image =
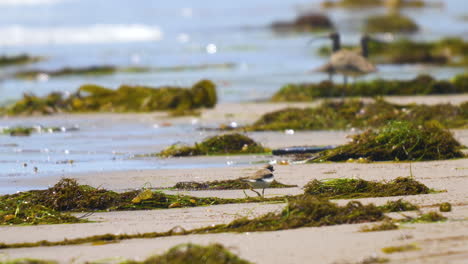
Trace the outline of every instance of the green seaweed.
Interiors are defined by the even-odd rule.
[[[21,55],[10,56],[6,56],[4,55],[0,56],[0,67],[10,66],[13,65],[17,65],[33,63],[38,62],[44,59],[45,58],[40,57],[32,56],[25,54],[19,54]]]
[[[387,124],[389,120],[402,120],[410,122],[416,125],[422,125],[429,121],[434,120],[449,128],[461,128],[468,127],[468,101],[458,106],[449,104],[427,105],[410,104],[408,105],[400,105],[392,104],[380,99],[378,99],[370,103],[366,103],[356,100],[348,100],[336,102],[326,101],[314,108],[287,108],[264,114],[256,122],[243,128],[248,131],[281,130],[291,129],[298,130],[337,130],[357,128],[380,127]]]
[[[155,88],[139,86],[134,86],[122,85],[116,90],[109,89],[96,85],[84,85],[79,88],[77,92],[65,97],[60,93],[54,92],[44,97],[39,97],[32,95],[25,94],[22,99],[12,105],[0,110],[0,112],[9,115],[15,115],[50,114],[64,112],[146,112],[166,110],[180,111],[197,109],[205,107],[210,108],[214,107],[217,101],[216,89],[215,84],[208,80],[202,80],[197,83],[190,89],[175,87],[163,87]]]
[[[194,244],[182,244],[171,248],[165,253],[161,255],[156,255],[148,258],[142,261],[126,261],[121,264],[194,264],[247,264],[252,263],[240,258],[226,249],[225,247],[220,244],[213,244],[206,246],[202,246]]]
[[[12,128],[7,128],[1,129],[1,131],[0,133],[4,134],[8,134],[11,136],[30,136],[30,135],[34,130],[34,128],[30,127],[14,127]]]
[[[78,75],[89,75],[93,76],[100,75],[109,75],[119,73],[137,73],[160,72],[171,72],[190,71],[212,69],[227,69],[234,68],[236,64],[228,63],[223,63],[221,64],[213,64],[191,65],[185,65],[165,67],[146,67],[140,66],[122,67],[106,65],[79,67],[66,67],[55,70],[34,69],[25,71],[21,71],[14,74],[15,78],[30,80],[33,80],[44,74],[50,77],[61,77]]]
[[[0,243],[0,249],[9,248],[68,245],[73,245],[89,243],[103,243],[116,242],[127,239],[144,238],[152,238],[179,235],[231,232],[250,232],[284,230],[305,227],[314,227],[332,225],[371,222],[379,221],[387,219],[383,214],[389,209],[384,206],[378,207],[372,204],[367,205],[363,205],[359,202],[355,201],[348,202],[345,206],[339,206],[327,200],[305,193],[305,194],[292,197],[279,197],[275,201],[287,200],[287,206],[279,213],[271,212],[253,219],[241,218],[235,220],[228,224],[224,224],[187,230],[180,227],[176,227],[166,232],[154,232],[134,234],[108,234],[51,242],[46,240],[32,243],[18,243],[10,244]],[[160,193],[146,189],[138,192],[133,192],[134,197],[130,203],[136,205],[149,201],[149,208],[153,206],[154,195],[161,199]],[[275,199],[253,198],[247,198],[245,199],[220,199],[217,201],[234,202],[256,202],[269,200],[273,201]],[[193,197],[183,196],[187,198],[189,203],[196,204],[195,199],[206,199]],[[169,208],[176,207],[182,206],[185,200],[179,200],[177,206],[173,203],[168,206]],[[118,209],[128,210],[128,207],[123,206]],[[401,204],[400,200],[392,203]],[[165,199],[165,207],[169,204]],[[74,197],[70,197],[71,201],[76,199]],[[144,207],[133,208],[136,209],[144,209]],[[91,188],[86,186],[81,186],[84,188]]]
[[[399,39],[393,42],[375,41],[370,41],[368,44],[370,58],[373,62],[381,64],[407,64],[422,63],[442,65],[449,65],[453,66],[468,65],[468,42],[461,38],[451,37],[453,38],[445,38],[432,42],[422,42],[406,39]],[[331,48],[328,46],[323,46],[318,51],[319,54],[323,56],[329,56],[331,53]],[[358,49],[358,47],[349,46],[345,46],[345,48],[352,49]]]
[[[284,85],[281,89],[272,96],[271,101],[276,102],[305,101],[311,101],[320,98],[340,97],[343,93],[350,97],[359,96],[364,96],[368,97],[392,95],[419,95],[442,94],[451,94],[468,93],[468,74],[461,74],[456,76],[451,80],[437,80],[427,75],[422,75],[410,80],[390,80],[378,79],[370,81],[360,81],[355,83],[351,86],[345,86],[341,84],[336,84],[329,81],[323,81],[319,83],[313,83],[291,84]]]
[[[373,161],[397,161],[414,160],[418,161],[425,160],[441,160],[465,157],[460,150],[462,146],[453,136],[451,132],[445,129],[438,122],[428,122],[423,125],[416,125],[406,121],[392,121],[379,129],[370,129],[360,134],[353,136],[350,143],[320,153],[315,161],[346,161],[350,159],[356,159],[363,158]]]
[[[372,204],[367,205],[363,205],[359,202],[354,201],[350,202],[344,206],[339,206],[326,200],[322,200],[309,195],[302,195],[289,200],[287,206],[279,213],[268,213],[253,219],[242,218],[234,220],[230,223],[188,230],[181,228],[174,228],[165,232],[154,232],[134,234],[108,234],[50,242],[50,241],[41,241],[29,243],[16,243],[10,244],[0,243],[0,249],[44,246],[73,245],[97,242],[108,242],[139,238],[152,238],[178,235],[199,234],[230,232],[246,232],[271,231],[293,229],[304,227],[314,227],[343,224],[359,223],[380,221],[385,219],[384,214],[381,209]]]
[[[0,264],[57,264],[57,262],[56,261],[52,261],[33,259],[27,258],[23,258],[21,259],[15,259],[4,261],[0,261]]]
[[[401,191],[394,189],[394,185],[389,188],[383,191],[388,192],[390,188],[394,191],[393,194],[402,193],[409,193],[406,195],[412,195],[423,194],[431,192],[426,186],[410,178],[398,178],[401,179],[405,179],[397,183],[395,183],[404,189]],[[419,210],[418,206],[406,201],[402,200],[403,199],[399,199],[395,201],[388,201],[385,205],[379,206],[383,211],[388,212],[398,212]],[[386,185],[385,183],[382,185]],[[394,196],[396,195],[391,195]]]
[[[446,202],[442,203],[439,206],[439,211],[442,212],[450,212],[452,209],[452,205],[450,203]]]
[[[269,150],[263,147],[252,139],[244,135],[236,133],[226,134],[209,137],[200,143],[196,143],[193,147],[178,144],[170,146],[156,155],[163,157],[197,156],[198,155],[217,155],[238,154],[261,153],[269,152]]]
[[[228,224],[224,224],[205,228],[195,229],[193,233],[242,232],[272,231],[281,230],[294,229],[302,227],[313,227],[333,225],[369,222],[379,221],[384,219],[384,214],[379,208],[372,204],[364,205],[356,201],[352,201],[343,206],[339,206],[327,200],[320,199],[310,195],[302,195],[290,200],[281,213],[268,213],[262,216],[252,219],[242,218],[235,220]]]
[[[419,26],[410,18],[406,16],[396,13],[391,14],[372,16],[368,18],[365,22],[365,26],[364,31],[370,33],[415,33],[419,30]]]
[[[420,250],[420,249],[417,245],[413,244],[406,244],[408,245],[396,246],[386,247],[381,249],[383,253],[390,254],[403,252]]]
[[[160,191],[152,191],[148,189],[137,190],[120,193],[103,189],[99,189],[86,185],[80,185],[73,179],[64,178],[52,187],[45,190],[35,190],[8,195],[0,196],[0,225],[5,224],[37,224],[70,223],[80,222],[82,221],[67,214],[63,214],[63,212],[75,212],[131,210],[162,209],[184,207],[207,206],[207,205],[241,203],[268,202],[274,202],[283,201],[285,197],[275,197],[269,198],[251,197],[236,199],[227,199],[212,197],[196,197],[184,195],[174,195],[166,194]]]
[[[322,2],[321,6],[325,8],[333,8],[337,7],[346,8],[372,8],[385,6],[389,5],[387,0],[340,0],[334,1],[330,0],[326,0]],[[390,3],[393,7],[398,8],[408,7],[415,8],[425,7],[427,4],[424,0],[395,0]]]
[[[6,195],[0,196],[0,225],[37,224],[48,224],[71,223],[87,222],[82,220],[68,214],[60,212],[46,204],[46,205],[39,203],[35,200],[37,196],[36,196],[34,191],[29,191],[31,192],[20,193],[12,195]]]
[[[55,77],[71,75],[104,75],[113,74],[117,72],[117,68],[113,66],[91,66],[87,67],[75,68],[67,67],[57,70],[31,70],[19,72],[15,74],[15,78],[26,79],[35,79],[42,74],[46,74],[50,77]]]
[[[293,31],[294,32],[312,32],[329,30],[333,30],[334,26],[332,22],[326,15],[321,14],[317,14],[308,14],[302,15],[298,17],[292,22],[276,22],[271,25],[271,28],[277,32],[281,32],[280,33]]]
[[[182,190],[231,190],[246,189],[250,189],[249,185],[239,179],[233,180],[212,181],[206,182],[192,182],[194,181],[187,182],[179,182],[175,184],[172,188]],[[268,188],[284,188],[299,187],[296,185],[289,185],[281,183],[275,180],[274,179]]]
[[[364,226],[359,230],[362,232],[369,232],[382,231],[395,230],[399,228],[393,221],[387,220],[381,223],[373,225],[374,226]]]
[[[424,214],[422,214],[415,218],[409,218],[402,221],[402,222],[407,223],[428,223],[439,222],[447,220],[447,218],[436,212],[432,211]]]
[[[332,199],[349,199],[373,197],[383,197],[409,195],[427,194],[431,191],[427,186],[409,177],[399,177],[389,182],[374,182],[361,179],[357,179],[341,178],[324,180],[320,181],[315,179],[311,181],[304,186],[304,192],[307,194],[323,198]],[[404,210],[405,211],[408,209],[412,210],[415,208],[400,200],[395,202],[390,202],[383,206],[382,209],[387,212]]]
[[[0,128],[0,134],[8,134],[11,136],[29,136],[34,132],[41,133],[45,132],[50,133],[67,131],[69,129],[62,127],[45,127],[39,126],[31,127],[17,126],[15,127],[10,127]],[[70,130],[75,130],[78,128],[70,128]]]

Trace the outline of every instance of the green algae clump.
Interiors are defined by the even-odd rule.
[[[388,212],[397,212],[410,211],[419,210],[418,206],[406,201],[402,200],[403,199],[399,199],[395,201],[389,201],[385,204],[381,206],[379,206],[383,211]],[[424,185],[423,184],[413,180],[414,179],[410,179],[409,184],[402,186],[406,189],[402,192],[411,193],[407,195],[425,194],[431,191]]]
[[[22,98],[14,104],[6,107],[0,111],[8,115],[16,115],[51,114],[65,112],[75,113],[78,112],[146,112],[167,110],[178,111],[192,110],[205,107],[212,108],[217,103],[216,86],[210,80],[202,80],[194,85],[191,89],[176,87],[163,87],[155,88],[140,86],[134,86],[122,85],[116,90],[110,89],[96,85],[90,84],[81,86],[77,92],[65,97],[60,93],[54,92],[44,97],[40,97],[25,94]]]
[[[462,146],[453,136],[451,132],[445,129],[438,122],[428,122],[423,125],[418,126],[405,121],[392,121],[379,129],[371,129],[352,137],[352,142],[336,148],[322,152],[317,159],[321,161],[346,161],[350,159],[356,159],[363,158],[373,161],[399,161],[414,160],[418,161],[427,160],[440,160],[456,158],[460,158],[464,156],[460,150]]]
[[[399,14],[392,14],[388,15],[378,16],[373,16],[368,18],[365,23],[365,27],[364,31],[371,33],[414,33],[418,31],[419,27],[413,20],[406,16]]]
[[[377,7],[383,5],[383,1],[381,0],[343,0],[333,1],[327,0],[321,3],[322,7],[326,8],[339,7],[352,8],[373,7]]]
[[[421,125],[429,121],[434,120],[449,128],[462,128],[468,126],[468,101],[458,106],[449,104],[427,105],[410,104],[408,105],[400,105],[392,104],[380,99],[378,99],[371,103],[366,103],[356,100],[348,100],[336,102],[329,101],[325,101],[317,107],[311,108],[288,108],[266,113],[251,125],[244,127],[245,130],[261,131],[268,130],[283,130],[287,129],[302,130],[319,130],[332,129],[336,130],[356,128],[380,127],[386,125],[389,120],[404,120],[414,124]]]
[[[15,74],[16,79],[17,78],[30,80],[35,79],[42,74],[45,74],[52,77],[55,77],[71,75],[106,75],[115,73],[117,70],[117,68],[112,66],[88,66],[90,67],[74,68],[66,67],[61,69],[52,71],[42,70],[31,70],[19,72]]]
[[[427,194],[430,192],[429,188],[423,184],[409,177],[399,177],[389,182],[374,182],[361,179],[353,179],[343,178],[324,180],[320,181],[315,179],[311,181],[304,186],[304,191],[306,194],[329,199],[348,199],[374,197],[384,197],[408,195]],[[398,202],[391,202],[385,206],[381,207],[387,211],[392,211],[400,209],[404,210],[410,208]]]
[[[250,186],[246,183],[241,181],[241,179],[237,179],[233,180],[214,181],[204,182],[179,182],[174,185],[173,189],[186,190],[227,190],[246,189],[250,189]],[[273,180],[268,188],[286,188],[297,187],[297,185],[289,185],[281,183],[275,180]]]
[[[394,8],[400,8],[405,7],[418,8],[423,7],[427,5],[424,0],[397,0],[393,1],[381,0],[339,0],[335,1],[329,0],[325,0],[321,5],[322,7],[327,8],[341,7],[346,8],[372,8],[384,6],[390,6]]]
[[[30,127],[14,127],[12,128],[8,128],[0,129],[1,132],[0,133],[4,134],[8,134],[11,136],[30,136],[30,135],[34,130],[34,128]]]
[[[432,211],[424,214],[422,214],[416,218],[411,218],[403,222],[414,223],[428,223],[439,222],[447,220],[447,218],[436,212]]]
[[[439,211],[442,212],[450,212],[452,209],[452,205],[450,203],[446,202],[445,203],[441,203],[439,207]]]
[[[395,223],[389,220],[385,221],[382,222],[382,223],[371,226],[364,226],[359,230],[362,232],[369,232],[382,231],[395,230],[399,228]]]
[[[263,147],[252,139],[244,135],[236,133],[231,134],[227,134],[210,137],[199,143],[195,143],[194,147],[179,145],[173,145],[169,147],[157,154],[158,156],[165,157],[196,156],[199,155],[217,155],[238,154],[261,153],[269,152],[269,150]]]
[[[13,65],[17,65],[33,63],[43,60],[43,58],[41,57],[32,56],[25,54],[19,54],[21,55],[11,56],[0,56],[0,67],[10,66]]]
[[[302,102],[311,101],[320,98],[340,97],[344,92],[348,96],[364,96],[369,97],[391,95],[418,95],[441,94],[449,94],[468,93],[468,75],[464,74],[460,74],[455,76],[452,80],[437,80],[430,76],[426,75],[420,75],[413,79],[409,80],[389,80],[379,79],[368,81],[363,81],[357,82],[350,87],[346,87],[340,84],[336,84],[329,81],[325,81],[318,83],[311,83],[289,84],[283,86],[279,91],[274,94],[270,100],[273,102]]]
[[[368,43],[369,54],[371,61],[380,64],[413,64],[418,63],[455,66],[468,65],[468,42],[461,38],[452,37],[454,38],[445,38],[432,42],[423,42],[406,39],[400,39],[390,42],[379,41],[373,40]],[[329,56],[331,53],[331,48],[327,46],[323,46],[318,51],[319,55],[324,56]],[[345,46],[345,48],[352,49],[358,49],[358,47],[349,46]]]
[[[331,20],[326,16],[322,14],[306,14],[298,17],[292,22],[276,22],[271,25],[271,28],[277,32],[281,32],[280,33],[293,31],[294,32],[312,32],[316,31],[333,30],[334,26]]]
[[[379,208],[372,204],[368,205],[363,205],[359,202],[355,201],[350,202],[344,206],[339,206],[327,200],[322,200],[310,195],[303,195],[290,200],[285,208],[281,213],[269,213],[253,219],[241,218],[233,221],[226,225],[221,225],[193,230],[194,233],[240,232],[271,231],[293,229],[303,227],[315,227],[333,225],[357,223],[380,221],[384,219],[384,214]]]
[[[55,261],[42,260],[26,258],[21,258],[23,259],[16,259],[4,261],[0,261],[0,264],[57,264],[57,262]]]
[[[50,224],[73,223],[87,222],[82,220],[68,214],[60,212],[55,207],[44,204],[37,200],[41,191],[31,191],[9,195],[0,196],[0,225],[38,224]]]
[[[166,253],[150,257],[143,261],[127,261],[122,263],[127,264],[164,264],[168,263],[175,264],[242,264],[247,264],[252,263],[238,257],[229,251],[223,246],[220,244],[213,244],[206,246],[202,246],[194,244],[182,244],[169,249]]]
[[[387,253],[385,254],[390,254],[402,252],[413,251],[420,250],[420,249],[417,245],[413,244],[406,244],[408,245],[396,246],[382,248],[382,252]]]
[[[8,195],[0,196],[0,225],[15,224],[42,224],[73,223],[86,222],[69,215],[63,212],[80,212],[99,211],[165,209],[179,207],[190,207],[222,204],[264,202],[274,202],[283,201],[285,197],[261,198],[252,197],[235,199],[227,199],[212,197],[196,197],[184,195],[175,195],[165,194],[160,191],[154,191],[147,189],[137,190],[120,193],[103,189],[96,188],[86,185],[80,185],[73,179],[64,178],[52,187],[45,190],[35,190]]]

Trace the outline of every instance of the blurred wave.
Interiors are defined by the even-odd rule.
[[[16,25],[0,27],[0,46],[44,45],[67,44],[111,43],[123,42],[159,41],[163,35],[159,27],[136,24],[124,25],[126,24],[115,24],[113,25],[93,25],[85,27],[47,27],[39,28],[27,27]]]

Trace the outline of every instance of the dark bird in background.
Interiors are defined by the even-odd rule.
[[[368,43],[371,39],[368,35],[361,36],[361,53],[354,51],[343,49],[341,49],[340,37],[338,33],[332,33],[324,37],[332,39],[332,50],[333,52],[328,63],[316,69],[316,71],[328,73],[331,81],[333,74],[338,73],[344,75],[344,86],[347,87],[347,82],[348,76],[357,77],[371,73],[377,70],[374,64],[373,64],[367,59],[369,54]]]

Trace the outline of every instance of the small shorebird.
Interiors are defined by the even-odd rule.
[[[273,166],[268,164],[268,165],[263,166],[265,167],[255,172],[252,176],[244,178],[241,178],[241,181],[245,182],[250,185],[250,190],[251,190],[261,197],[264,196],[264,192],[265,188],[269,187],[272,182],[273,182],[274,178],[273,172],[274,170]],[[253,189],[256,188],[262,188],[262,195],[258,192]]]

